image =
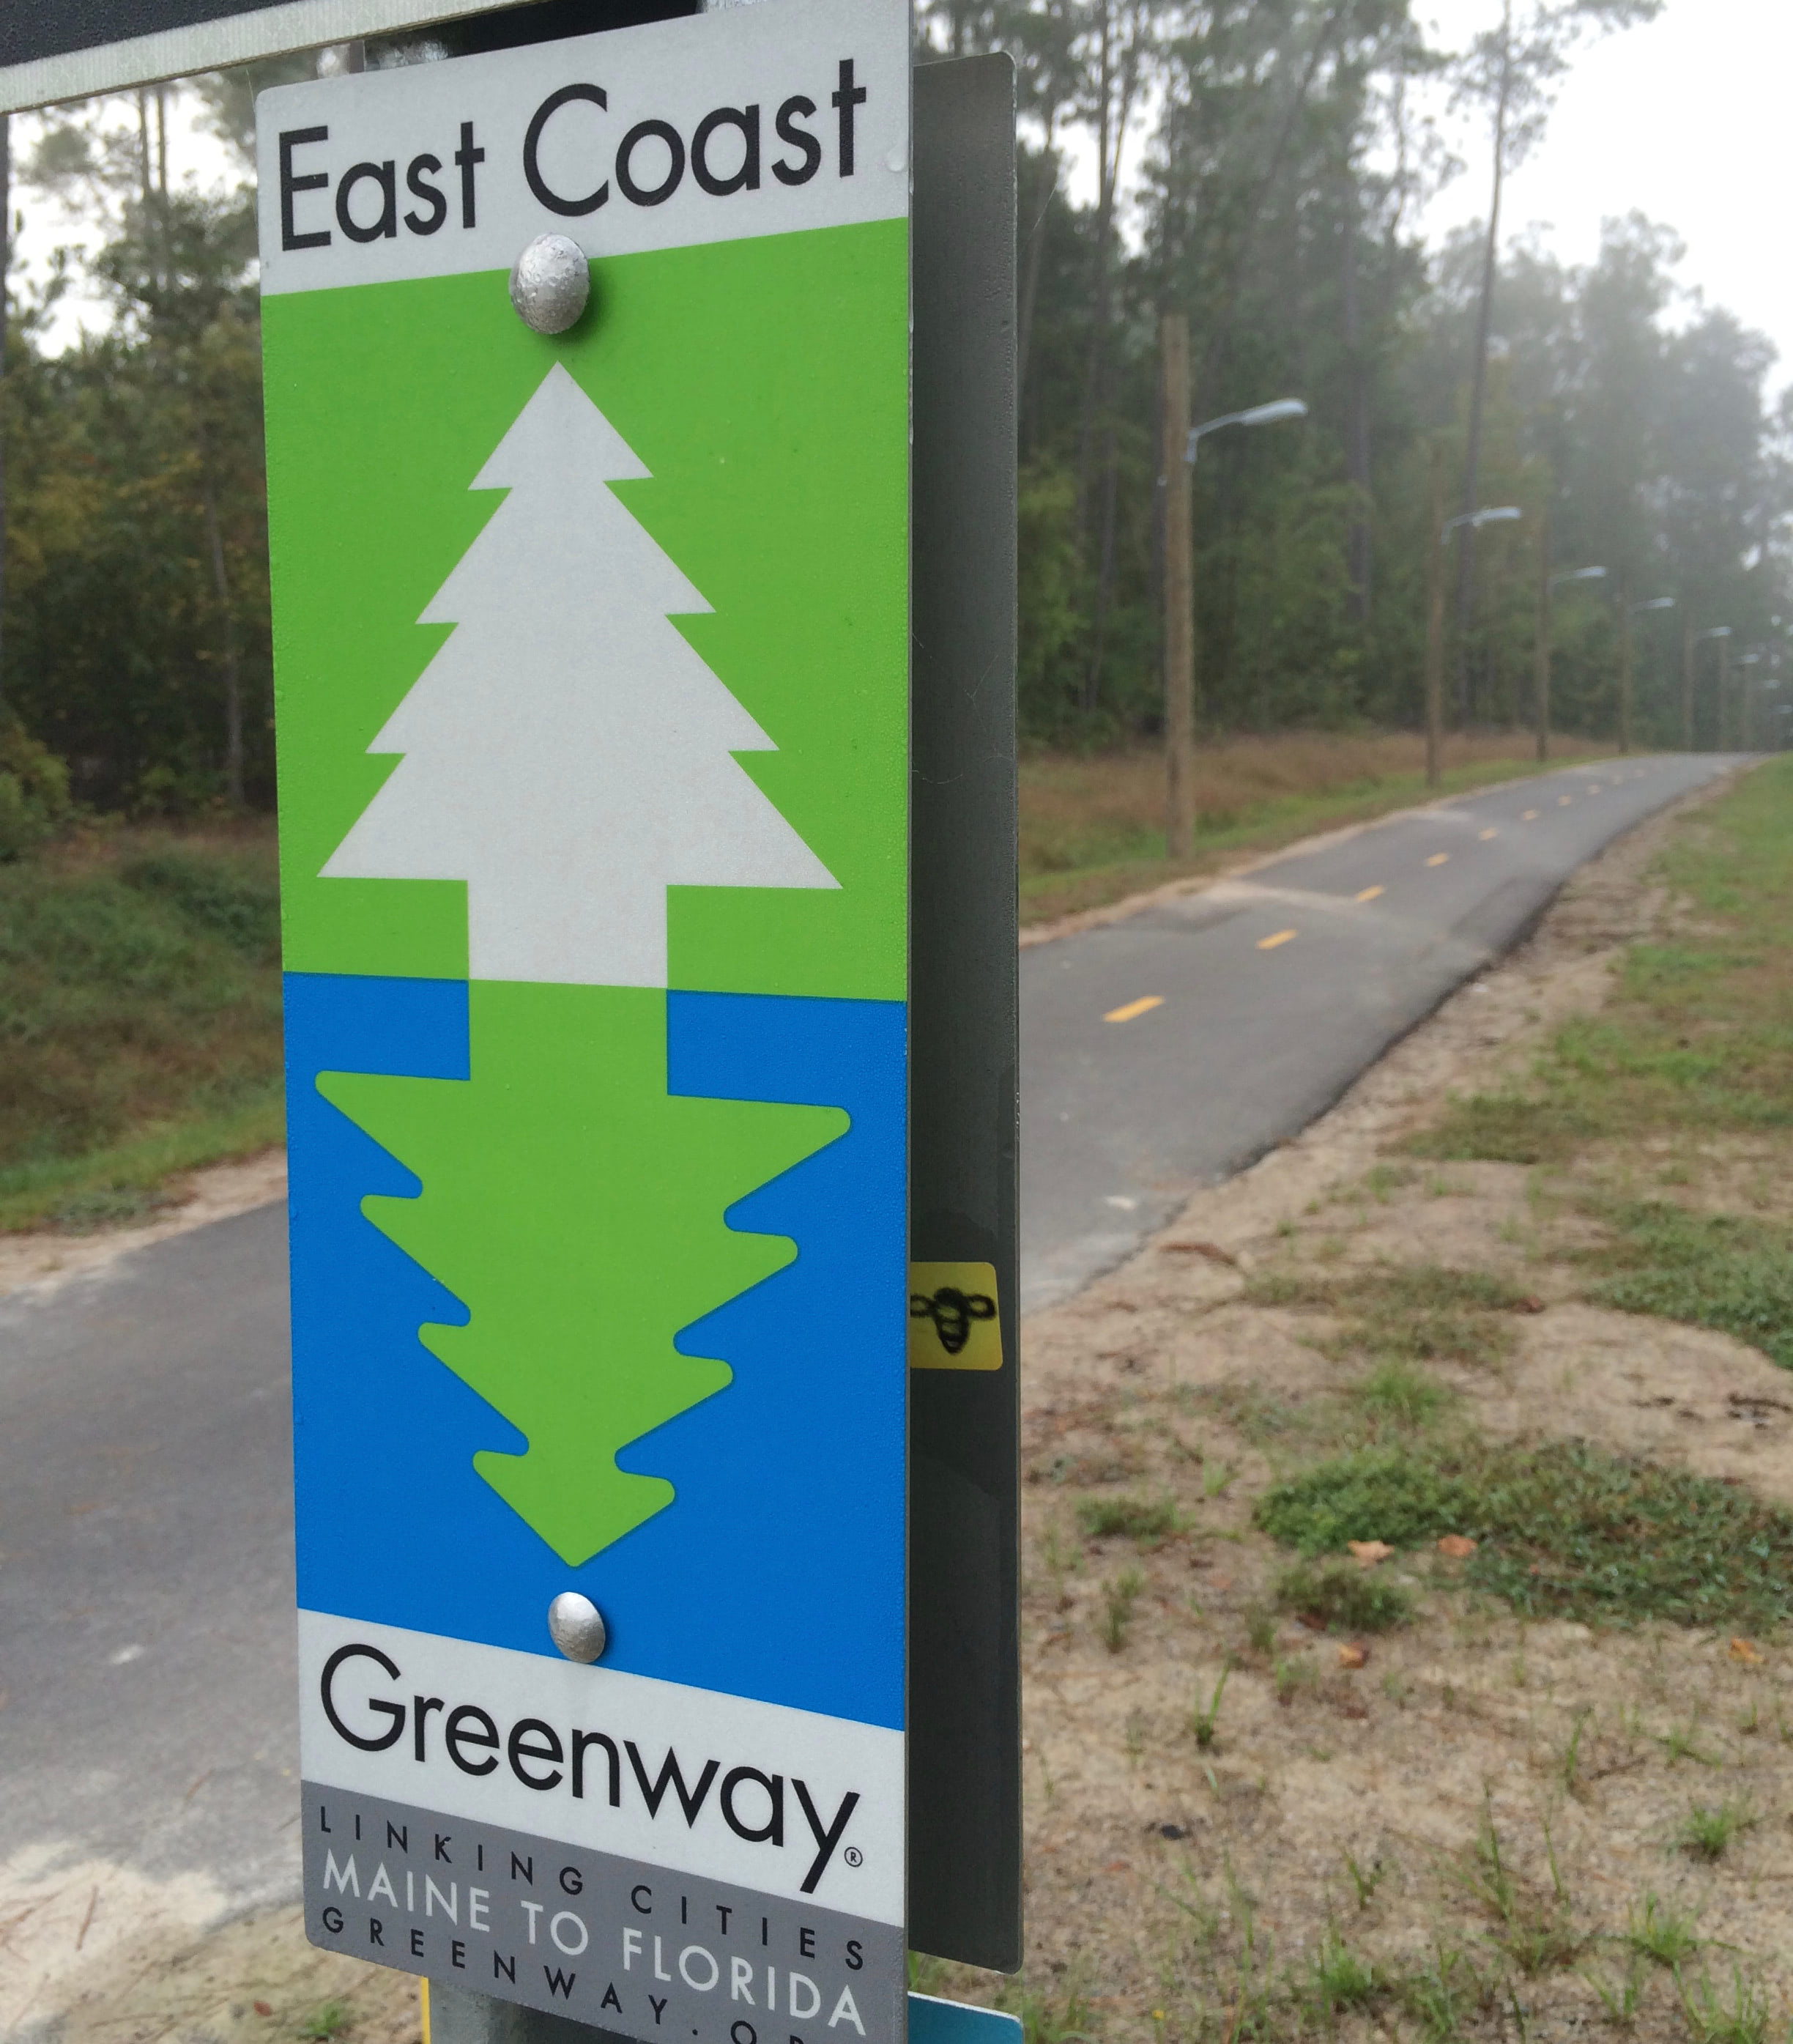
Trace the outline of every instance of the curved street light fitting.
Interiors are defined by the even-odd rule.
[[[1671,597],[1662,597],[1633,605],[1631,608],[1634,613],[1662,611],[1676,607],[1676,600]]]
[[[1710,639],[1723,639],[1733,636],[1733,628],[1727,625],[1707,629],[1695,635],[1696,640],[1700,641]]]
[[[1207,434],[1230,425],[1254,426],[1307,417],[1307,407],[1302,400],[1286,398],[1211,419],[1191,429],[1186,447],[1185,462],[1192,465],[1196,460],[1199,442]]]
[[[1442,536],[1447,536],[1452,530],[1465,526],[1477,529],[1484,524],[1518,520],[1523,515],[1521,508],[1515,506],[1484,507],[1471,513],[1459,514],[1446,521],[1442,529]]]
[[[1598,566],[1561,572],[1550,578],[1550,586],[1553,588],[1561,584],[1606,578],[1607,569]]]

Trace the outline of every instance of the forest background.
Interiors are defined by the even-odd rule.
[[[1770,398],[1771,344],[1679,283],[1672,229],[1636,215],[1609,222],[1595,262],[1566,267],[1530,238],[1502,241],[1500,183],[1536,142],[1576,47],[1650,17],[1661,0],[1492,0],[1486,32],[1455,52],[1430,46],[1407,0],[930,0],[920,29],[932,54],[1006,48],[1017,60],[1020,97],[1021,719],[1036,744],[1087,753],[1152,743],[1161,725],[1158,334],[1166,311],[1189,321],[1195,420],[1299,396],[1306,419],[1207,437],[1193,474],[1199,722],[1205,735],[1412,728],[1420,720],[1430,504],[1516,505],[1518,520],[1453,536],[1448,549],[1447,715],[1466,733],[1528,721],[1542,574],[1599,564],[1606,577],[1562,586],[1554,604],[1553,720],[1564,732],[1607,742],[1617,732],[1622,620],[1632,623],[1641,743],[1777,743],[1788,637],[1793,400]],[[11,207],[76,209],[103,228],[93,251],[12,286],[0,397],[6,505],[0,710],[0,850],[60,801],[60,774],[89,809],[141,818],[272,807],[271,678],[254,244],[253,93],[311,64],[302,58],[14,121]],[[169,175],[170,118],[198,102],[231,169],[211,190]],[[1484,221],[1428,248],[1417,224],[1429,197],[1453,174],[1480,179],[1492,201]],[[1454,163],[1419,105],[1444,92],[1472,114],[1480,160]],[[110,317],[71,347],[52,343],[63,294],[102,294]]]

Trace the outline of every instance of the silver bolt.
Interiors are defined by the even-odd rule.
[[[566,1658],[582,1664],[594,1663],[603,1654],[607,1642],[607,1631],[602,1616],[590,1600],[580,1593],[568,1591],[556,1596],[548,1608],[548,1629],[556,1646]]]
[[[545,234],[530,242],[518,256],[510,275],[509,293],[513,305],[526,325],[538,332],[548,335],[561,333],[575,324],[586,309],[591,286],[587,259],[578,244],[562,234]]]

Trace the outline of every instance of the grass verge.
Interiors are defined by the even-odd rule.
[[[0,867],[0,1232],[48,1225],[80,1231],[144,1217],[180,1173],[276,1144],[282,1135],[278,889],[271,832],[250,828],[204,835],[139,831],[90,836],[36,858]]]
[[[1172,880],[1206,874],[1254,851],[1269,851],[1316,832],[1364,823],[1442,793],[1463,793],[1538,771],[1530,734],[1517,732],[1454,740],[1439,791],[1426,786],[1422,740],[1415,734],[1292,734],[1220,740],[1198,749],[1196,767],[1197,844],[1193,859],[1174,862],[1164,856],[1164,762],[1158,749],[1097,755],[1031,754],[1021,763],[1020,891],[1023,924],[1044,922],[1080,909],[1099,907]],[[1599,748],[1571,743],[1561,758],[1603,756]]]

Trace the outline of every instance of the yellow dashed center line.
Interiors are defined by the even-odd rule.
[[[1534,809],[1522,813],[1521,820],[1536,820],[1541,813]]]
[[[1273,949],[1295,938],[1298,933],[1294,928],[1288,928],[1258,940],[1257,947],[1264,951]]]
[[[1356,901],[1361,903],[1372,901],[1384,894],[1384,888],[1380,885],[1374,885],[1360,891],[1355,897]]]
[[[1430,856],[1425,863],[1429,868],[1441,866],[1449,861],[1449,855],[1441,852]]]
[[[1103,1019],[1108,1023],[1123,1023],[1136,1018],[1163,1005],[1163,997],[1151,996],[1142,997],[1108,1012]]]
[[[1497,837],[1499,834],[1497,828],[1489,828],[1480,832],[1480,840],[1483,842],[1489,841]]]

